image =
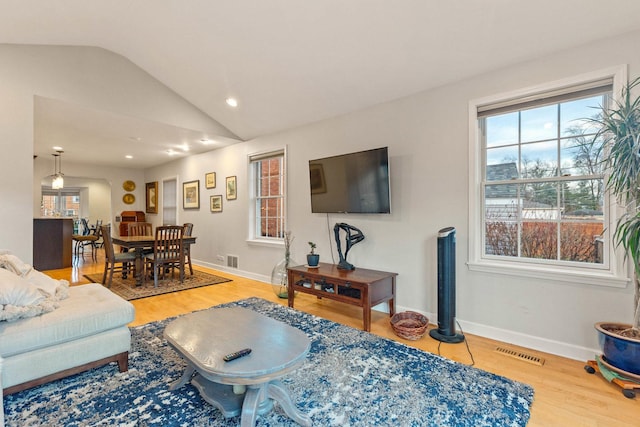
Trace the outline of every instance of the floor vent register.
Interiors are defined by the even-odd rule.
[[[519,351],[514,350],[501,347],[497,347],[494,351],[501,354],[539,366],[544,366],[545,360],[539,357],[532,355]]]

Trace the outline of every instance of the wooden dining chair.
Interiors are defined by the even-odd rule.
[[[103,222],[103,220],[97,220],[96,223],[95,227],[92,229],[92,233],[98,237],[94,243],[93,241],[93,245],[95,249],[102,248],[104,244],[104,240],[103,242],[102,237],[101,229]]]
[[[152,224],[145,222],[132,222],[128,224],[128,236],[153,236]]]
[[[184,245],[185,257],[185,262],[189,267],[190,275],[193,276],[193,270],[190,251],[191,245],[187,244],[188,245]],[[183,236],[192,236],[193,228],[193,223],[185,223],[184,226],[184,232]]]
[[[135,277],[135,252],[124,252],[116,253],[114,249],[113,242],[111,236],[111,230],[110,226],[101,226],[101,234],[104,242],[105,256],[105,266],[102,283],[107,285],[107,287],[111,287],[113,275],[115,271],[122,271],[124,279],[126,275],[130,270]],[[107,274],[109,274],[108,280],[108,285],[107,283]]]
[[[158,287],[158,280],[161,275],[164,276],[167,272],[167,270],[171,270],[172,278],[174,275],[176,266],[179,270],[180,282],[184,283],[184,271],[185,257],[183,249],[183,242],[184,226],[157,226],[155,233],[155,238],[153,248],[153,252],[144,256],[149,266],[153,268],[154,287]]]
[[[143,222],[131,222],[127,224],[127,236],[153,236],[153,229],[151,223]],[[143,254],[151,253],[153,249],[143,249]],[[121,248],[121,252],[127,252],[130,251],[126,248]]]

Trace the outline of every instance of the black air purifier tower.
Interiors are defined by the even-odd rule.
[[[455,227],[448,227],[443,229],[439,230],[437,247],[438,259],[438,329],[431,329],[430,336],[436,340],[448,343],[459,343],[464,341],[464,336],[460,334],[456,334],[455,325],[455,308],[456,298],[455,287],[456,283],[455,274]]]

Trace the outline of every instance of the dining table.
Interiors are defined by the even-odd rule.
[[[144,278],[144,263],[143,261],[145,249],[153,249],[155,238],[154,236],[112,236],[113,244],[118,245],[123,248],[135,251],[135,276],[136,286],[141,286]],[[188,247],[196,242],[196,236],[183,236],[183,251],[186,255]],[[184,266],[180,273],[182,278],[184,274]]]

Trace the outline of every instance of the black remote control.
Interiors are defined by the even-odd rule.
[[[227,362],[231,361],[244,356],[250,354],[252,350],[250,348],[246,348],[233,353],[228,354],[223,357],[224,361]]]

